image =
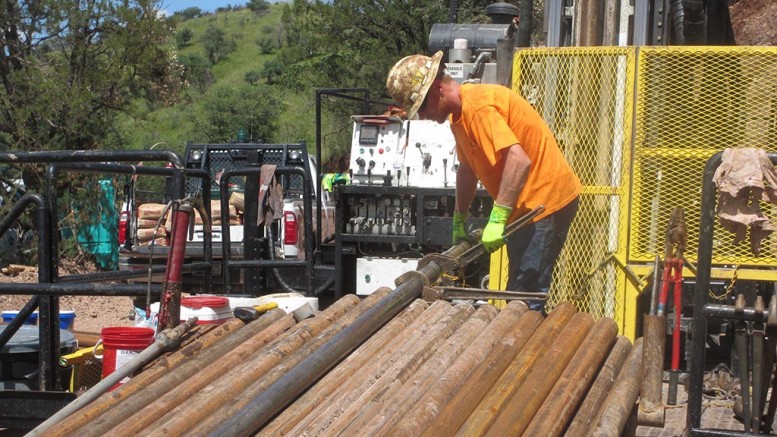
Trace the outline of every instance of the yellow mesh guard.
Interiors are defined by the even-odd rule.
[[[697,256],[703,166],[710,156],[728,147],[774,148],[777,138],[777,48],[769,47],[595,47],[591,48],[548,48],[519,50],[515,54],[513,89],[529,100],[549,124],[565,154],[584,186],[577,216],[555,270],[547,308],[566,300],[596,317],[609,316],[617,321],[621,333],[634,339],[638,312],[637,297],[646,285],[656,255],[663,255],[665,230],[673,207],[684,207],[688,233],[686,256],[694,264]],[[777,264],[777,235],[762,241],[762,257],[754,258],[747,243],[732,246],[733,236],[716,223],[712,278],[731,279],[735,268],[738,279],[777,280],[776,270],[770,269]],[[507,256],[498,251],[492,258],[491,288],[504,290],[507,278]],[[773,219],[777,216],[774,206],[761,204],[766,215]],[[685,277],[693,276],[686,268]]]

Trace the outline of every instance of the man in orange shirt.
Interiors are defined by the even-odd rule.
[[[506,87],[489,84],[459,84],[440,69],[442,51],[433,56],[411,55],[397,62],[388,74],[387,87],[393,99],[407,111],[409,118],[418,117],[443,123],[449,119],[455,139],[459,165],[456,178],[456,202],[453,219],[453,243],[467,237],[465,225],[469,208],[475,196],[478,179],[495,200],[488,223],[483,230],[482,243],[490,253],[507,243],[509,263],[508,291],[548,292],[552,276],[552,272],[578,208],[578,198],[581,191],[581,183],[566,161],[550,129],[533,107],[524,99]],[[532,224],[517,231],[506,242],[503,236],[505,225],[541,204],[546,209]],[[543,309],[543,304],[535,302],[530,305],[533,309]]]

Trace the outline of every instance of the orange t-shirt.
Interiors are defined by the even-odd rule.
[[[534,221],[560,210],[580,194],[582,185],[567,163],[549,127],[533,107],[523,98],[504,86],[487,84],[463,84],[460,89],[462,111],[460,119],[451,121],[451,126],[457,145],[458,159],[469,166],[493,198],[497,197],[504,167],[503,151],[515,144],[519,144],[531,161],[531,167],[524,186],[519,193],[510,221],[540,205],[544,205],[546,211]]]

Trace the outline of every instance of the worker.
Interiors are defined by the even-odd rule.
[[[414,55],[403,58],[394,65],[388,74],[387,87],[391,97],[407,111],[408,120],[416,116],[441,123],[449,121],[456,143],[456,151],[460,162],[456,174],[456,199],[453,217],[453,244],[467,237],[465,224],[479,181],[495,200],[489,219],[482,233],[482,244],[491,253],[506,244],[509,263],[507,290],[548,293],[555,263],[560,253],[577,210],[581,183],[566,161],[549,127],[534,108],[523,98],[504,86],[492,84],[460,84],[440,68],[443,53],[439,51],[432,56]],[[505,241],[504,234],[505,225],[542,204],[546,209],[531,224],[518,230]],[[544,310],[543,302],[530,302],[531,309]]]

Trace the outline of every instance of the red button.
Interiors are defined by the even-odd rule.
[[[380,153],[378,154],[382,154],[384,153],[384,149],[383,148],[379,148],[378,152]]]

